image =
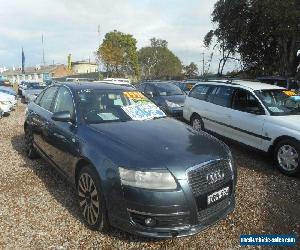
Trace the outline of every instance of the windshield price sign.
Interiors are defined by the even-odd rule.
[[[154,104],[153,103],[150,103],[146,104],[138,105],[136,104],[127,106],[123,106],[122,108],[126,113],[128,115],[134,120],[147,120],[155,118],[165,117],[166,116],[165,113]]]

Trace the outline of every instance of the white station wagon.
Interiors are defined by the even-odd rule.
[[[260,150],[274,154],[275,159],[279,170],[288,175],[297,175],[300,171],[300,94],[283,88],[258,82],[238,81],[215,81],[213,82],[202,82],[197,84],[193,87],[185,101],[183,112],[183,117],[190,122],[194,129],[211,131],[220,135],[237,141]]]

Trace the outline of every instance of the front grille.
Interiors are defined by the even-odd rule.
[[[232,172],[230,164],[228,160],[220,160],[212,162],[211,162],[206,165],[202,165],[197,168],[188,171],[187,175],[189,184],[194,195],[196,197],[202,194],[208,193],[224,186],[224,185],[232,180]],[[211,184],[207,182],[207,174],[217,170],[221,170],[224,174],[224,178]]]
[[[198,220],[201,224],[202,221],[202,223],[209,220],[214,217],[223,212],[227,209],[231,202],[231,198],[229,197],[227,197],[227,198],[204,210],[198,211]]]

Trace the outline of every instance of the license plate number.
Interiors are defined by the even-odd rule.
[[[229,187],[226,187],[222,189],[211,194],[207,196],[207,204],[209,205],[229,195]]]

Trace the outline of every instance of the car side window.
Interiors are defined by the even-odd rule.
[[[231,107],[232,95],[234,91],[235,90],[231,87],[223,86],[216,86],[209,95],[208,98],[208,102],[215,103],[213,104],[219,105],[225,107]]]
[[[58,87],[51,87],[45,90],[43,95],[39,103],[40,106],[45,109],[49,111],[50,111],[53,100],[57,91]]]
[[[233,97],[232,108],[243,112],[253,113],[258,114],[258,113],[263,114],[264,112],[264,110],[258,100],[253,94],[246,90],[242,89],[237,89],[234,94]]]
[[[195,87],[194,87],[189,94],[189,97],[191,97],[201,100],[206,100],[208,92],[209,92],[210,86],[204,85],[199,85]]]
[[[53,112],[57,112],[68,111],[70,112],[71,116],[74,115],[74,108],[73,99],[71,94],[69,90],[65,87],[60,87],[57,94],[53,109]]]

